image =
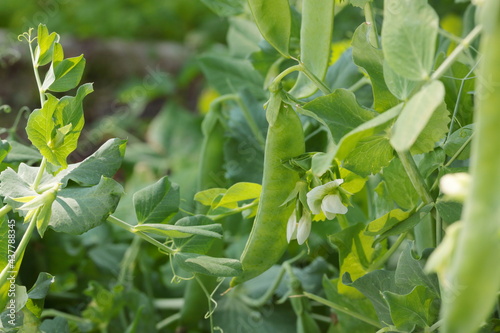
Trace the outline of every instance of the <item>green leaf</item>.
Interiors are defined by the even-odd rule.
[[[240,261],[234,259],[224,258],[217,258],[199,254],[178,252],[174,256],[174,261],[183,269],[189,272],[220,277],[229,277],[236,276],[242,273],[242,269]]]
[[[432,115],[427,124],[422,131],[409,151],[414,155],[421,154],[430,152],[434,149],[437,142],[444,138],[445,135],[448,131],[448,123],[450,122],[449,111],[447,110],[446,106],[443,102],[437,108]]]
[[[215,239],[214,236],[206,236],[199,233],[189,238],[178,238],[174,239],[174,245],[183,252],[203,254],[207,253],[211,247]],[[222,229],[220,224],[213,224],[213,221],[207,217],[202,215],[196,215],[182,218],[176,222],[175,226],[182,228],[203,228],[210,226],[211,230],[216,234],[216,238],[222,238]]]
[[[444,150],[446,154],[450,157],[452,157],[462,148],[465,143],[469,140],[473,133],[473,125],[472,124],[463,127],[452,133],[444,146]],[[469,143],[459,154],[456,159],[461,160],[465,160],[469,158],[471,150],[471,146]]]
[[[53,62],[46,76],[42,85],[42,91],[65,92],[74,88],[77,87],[82,77],[85,66],[85,60],[81,54],[79,57],[68,58],[58,62]]]
[[[135,209],[139,224],[146,223],[162,223],[168,221],[178,210],[180,200],[179,193],[179,189],[177,185],[170,182],[166,176],[155,183],[135,193],[133,197]]]
[[[52,206],[52,214],[49,226],[53,228],[56,232],[63,232],[71,234],[81,234],[103,223],[106,219],[116,208],[123,193],[123,187],[111,178],[102,177],[100,183],[91,187],[67,187],[59,191],[57,197]]]
[[[53,319],[47,319],[43,321],[40,327],[40,331],[43,333],[50,333],[54,332],[65,333],[70,333],[70,330],[68,322],[65,318],[60,317],[56,317]]]
[[[248,3],[257,25],[263,37],[279,52],[284,56],[288,58],[289,56],[289,46],[292,24],[292,17],[289,2],[288,0],[276,0],[272,1],[260,0],[249,0]]]
[[[4,162],[9,163],[21,162],[25,162],[32,163],[40,161],[42,159],[42,155],[35,149],[22,144],[16,141],[11,141],[9,142],[11,149],[7,156],[5,157]]]
[[[381,50],[374,47],[370,41],[370,31],[371,29],[365,22],[356,29],[352,39],[353,59],[355,64],[363,69],[368,75],[370,79],[373,91],[374,99],[374,109],[379,112],[385,111],[397,105],[399,102],[391,93],[388,89],[385,83],[383,66],[384,62],[384,56]]]
[[[222,194],[223,194],[228,190],[224,188],[212,188],[207,190],[201,191],[195,194],[194,199],[202,204],[206,206],[213,207],[214,200]]]
[[[260,32],[253,22],[247,20],[239,17],[233,17],[228,20],[230,24],[227,36],[227,41],[229,49],[231,55],[237,58],[245,58],[249,55],[260,50],[259,45],[261,38]]]
[[[233,185],[225,192],[216,207],[223,207],[234,208],[235,204],[241,201],[250,200],[258,198],[260,195],[262,188],[260,184],[244,182],[240,182]]]
[[[388,138],[385,134],[381,134],[368,137],[361,140],[357,143],[357,145],[344,160],[343,167],[352,171],[364,177],[379,172],[384,167],[388,165],[394,156],[394,152]]]
[[[32,288],[28,292],[28,300],[26,306],[35,316],[39,317],[43,309],[44,304],[44,300],[49,291],[50,286],[54,283],[54,276],[47,273],[39,273],[38,277],[35,283]]]
[[[49,35],[46,25],[40,24],[38,25],[37,42],[38,45],[35,52],[35,61],[39,67],[48,64],[52,59],[53,47],[55,42],[58,42],[60,36],[54,32]]]
[[[383,68],[383,73],[385,80],[387,86],[391,93],[395,96],[400,100],[405,101],[410,97],[415,88],[416,88],[421,84],[419,81],[415,81],[409,80],[401,76],[397,73],[384,61]]]
[[[370,264],[375,258],[374,258],[376,251],[372,246],[375,238],[364,233],[365,225],[362,223],[358,223],[330,236],[330,240],[337,246],[339,254],[340,270],[340,276],[343,276],[347,272],[354,280],[363,276],[368,272],[368,268]],[[353,298],[360,298],[361,294],[354,289],[344,284],[339,279],[338,288],[338,292],[343,295]]]
[[[28,120],[28,124],[26,129],[29,139],[49,162],[55,165],[59,165],[65,168],[67,165],[66,159],[69,154],[76,149],[79,136],[84,124],[82,104],[84,97],[93,91],[92,84],[85,84],[79,88],[75,97],[66,96],[59,100],[50,94],[47,94],[48,99],[42,108],[33,111]],[[65,135],[60,132],[58,136],[57,130],[69,125],[71,124],[71,131]]]
[[[0,164],[11,150],[11,145],[5,140],[0,140]]]
[[[394,227],[395,225],[401,223],[399,222],[406,220],[410,216],[410,212],[406,212],[399,209],[395,209],[377,219],[369,223],[366,228],[365,234],[373,236],[380,235]]]
[[[430,5],[427,4],[427,0],[386,0],[384,7],[384,20],[382,30],[382,43],[384,56],[389,66],[398,74],[410,80],[419,81],[428,79],[433,68],[434,62],[435,47],[439,24],[439,17]]]
[[[452,223],[460,220],[462,213],[463,206],[461,203],[453,201],[447,201],[440,199],[436,203],[436,207],[443,221],[448,225],[452,224]]]
[[[412,184],[399,158],[394,158],[388,166],[383,171],[383,175],[390,197],[402,208],[408,210],[413,209],[417,204],[419,200],[419,196]]]
[[[123,295],[123,285],[117,285],[110,291],[95,281],[90,281],[88,288],[83,292],[93,300],[88,304],[86,309],[82,313],[83,317],[91,321],[96,324],[104,325],[108,325],[111,319],[118,315],[118,314],[122,309],[125,303]]]
[[[221,239],[222,237],[222,228],[220,224],[201,225],[197,226],[188,227],[176,225],[164,224],[154,223],[156,224],[144,224],[138,225],[134,227],[134,231],[140,231],[147,232],[163,236],[174,238],[187,238],[196,235]]]
[[[127,141],[119,139],[110,139],[101,146],[98,150],[81,162],[69,165],[57,175],[57,179],[65,186],[69,180],[76,182],[81,185],[85,186],[89,186],[98,184],[102,176],[110,178],[113,177],[120,167],[122,163],[125,152],[125,149]]]
[[[218,15],[222,17],[235,16],[241,14],[244,10],[244,0],[201,0],[205,5]]]
[[[249,89],[253,96],[265,99],[266,95],[262,88],[263,86],[263,79],[260,74],[256,71],[248,60],[244,59],[235,59],[223,54],[208,53],[198,58],[202,70],[210,83],[221,95],[229,94],[233,94],[245,88]]]
[[[384,292],[383,295],[389,305],[392,320],[398,329],[403,330],[408,332],[412,332],[416,326],[420,328],[427,328],[431,326],[437,317],[439,311],[439,307],[434,294],[425,286],[418,285],[409,293],[405,295],[400,295],[390,292]]]
[[[374,119],[374,113],[362,107],[357,103],[355,95],[351,92],[345,89],[338,89],[328,95],[319,97],[304,105],[303,109],[310,111],[313,117],[325,125],[329,130],[335,142],[339,142],[341,138],[355,128],[369,120]]]
[[[417,140],[431,118],[433,114],[443,103],[445,93],[443,84],[439,81],[432,81],[426,85],[407,102],[403,109],[394,126],[391,141],[392,146],[399,151],[406,151],[410,149]],[[426,137],[421,139],[428,139]]]

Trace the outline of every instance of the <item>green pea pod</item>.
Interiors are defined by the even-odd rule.
[[[287,222],[294,209],[293,205],[282,206],[299,179],[298,174],[282,165],[283,161],[305,152],[304,136],[301,121],[292,107],[282,103],[273,103],[273,107],[278,107],[279,111],[274,123],[269,126],[266,140],[262,189],[257,213],[252,230],[241,257],[243,273],[231,280],[231,287],[235,286],[259,275],[268,269],[280,259],[287,248],[286,231]],[[275,111],[268,108],[267,112]]]
[[[198,191],[216,187],[225,187],[224,171],[222,167],[224,163],[224,155],[223,151],[224,139],[224,128],[219,109],[220,104],[214,101],[209,112],[203,122],[202,129],[204,136],[204,140],[202,145],[201,158],[197,185]],[[177,330],[176,332],[185,332],[189,328],[197,328],[199,320],[203,319],[208,310],[208,300],[203,290],[196,279],[191,279],[187,284],[184,294],[184,304],[181,310]],[[205,287],[208,291],[212,291],[216,285],[216,277],[204,275],[199,275],[198,279]],[[223,252],[223,242],[220,240],[216,240],[210,249],[207,254],[211,256],[218,257],[222,256]],[[206,213],[207,208],[201,204],[197,204],[196,211],[199,214]]]
[[[288,58],[289,56],[289,42],[291,33],[292,19],[291,12],[288,0],[248,0],[249,5],[258,28],[265,39],[279,52],[284,56]]]
[[[303,0],[302,5],[302,18],[300,36],[300,60],[307,69],[321,81],[326,74],[328,66],[334,22],[334,17],[335,1],[331,0]],[[309,97],[317,91],[317,86],[311,82],[303,72],[300,72],[296,83],[290,92],[293,95],[297,98],[302,98]]]
[[[459,236],[458,243],[452,258],[450,269],[447,275],[449,279],[444,285],[442,315],[443,323],[441,333],[470,333],[477,332],[480,326],[490,315],[497,299],[500,288],[500,157],[497,144],[500,142],[500,113],[498,108],[500,104],[500,26],[500,2],[496,0],[486,0],[482,9],[483,34],[480,47],[482,58],[478,74],[476,94],[477,98],[475,137],[473,141],[470,170],[472,178],[471,188],[465,203],[462,216],[463,228]]]

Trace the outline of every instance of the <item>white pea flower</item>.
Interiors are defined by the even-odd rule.
[[[464,201],[470,186],[471,178],[469,174],[461,172],[462,173],[457,173],[447,174],[443,176],[440,180],[440,188],[443,193],[450,198],[460,201]]]
[[[312,220],[310,212],[305,210],[304,211],[298,223],[297,222],[297,217],[296,210],[294,210],[290,217],[288,221],[287,228],[287,240],[289,244],[292,239],[297,239],[298,244],[301,245],[305,242],[309,235],[311,230]]]
[[[339,186],[343,183],[343,179],[337,179],[323,185],[315,187],[307,193],[307,202],[311,210],[315,214],[320,214],[322,211],[329,220],[335,218],[336,214],[346,214],[348,210],[346,206],[342,202],[339,191]]]

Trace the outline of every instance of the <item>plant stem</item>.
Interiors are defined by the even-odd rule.
[[[38,192],[38,188],[40,184],[44,172],[46,168],[47,163],[47,159],[44,157],[43,157],[37,174],[33,184],[32,185],[32,189],[36,192]]]
[[[215,332],[214,331],[213,317],[212,302],[212,296],[208,291],[201,280],[200,279],[196,274],[195,276],[194,276],[196,280],[205,294],[208,300],[208,312],[209,316],[210,326],[211,333]]]
[[[370,272],[379,269],[384,266],[384,265],[390,257],[394,254],[405,239],[408,232],[403,232],[405,233],[400,234],[397,240],[385,254],[377,260],[371,264],[369,268],[368,267],[368,272]]]
[[[451,66],[457,59],[460,54],[467,48],[468,48],[470,43],[479,35],[482,30],[482,25],[477,25],[457,46],[452,52],[438,68],[435,72],[431,75],[430,80],[435,80],[440,78]]]
[[[340,226],[341,226],[342,230],[348,228],[350,225],[345,216],[341,214],[337,214],[336,217],[338,221]]]
[[[341,312],[350,316],[358,319],[364,322],[380,329],[384,327],[380,323],[373,319],[366,316],[353,311],[347,308],[334,303],[328,300],[307,292],[304,292],[304,296],[305,296],[313,300],[329,307],[337,311]]]
[[[474,135],[473,133],[462,145],[457,151],[444,166],[447,167],[457,158],[471,141]]]
[[[14,256],[14,261],[16,265],[18,261],[24,254],[25,250],[34,230],[36,226],[36,219],[32,219],[27,228],[22,238],[15,251]],[[12,273],[10,264],[7,264],[4,268],[0,274],[0,286],[3,286],[6,281],[8,273]]]
[[[365,85],[370,83],[370,79],[364,76],[348,88],[346,89],[352,92],[355,92],[361,88]]]
[[[122,260],[119,275],[116,283],[120,285],[124,284],[127,278],[127,275],[132,275],[133,270],[135,266],[135,261],[138,255],[140,248],[141,242],[141,238],[134,238],[131,244],[127,249]]]
[[[3,206],[0,210],[0,218],[1,218],[5,215],[10,211],[12,210],[12,207],[9,205],[7,204]]]
[[[169,254],[173,254],[176,252],[175,251],[164,244],[160,242],[148,235],[140,231],[135,231],[133,226],[111,215],[107,218],[107,221],[140,237],[141,238],[154,245],[165,252]]]
[[[301,62],[300,63],[300,70],[316,85],[318,89],[322,91],[324,95],[327,95],[331,93],[331,91],[329,87],[328,87],[320,80]]]
[[[29,41],[29,48],[32,61],[32,65],[34,72],[35,77],[40,99],[41,106],[42,108],[45,102],[45,97],[44,92],[42,89],[42,85],[38,71],[38,66],[35,61],[33,49],[31,43],[33,41]]]
[[[381,46],[379,41],[378,34],[376,24],[373,13],[371,2],[367,2],[365,6],[364,5],[364,10],[365,20],[368,25],[370,25],[370,41],[375,44],[373,45],[380,50]]]
[[[271,84],[270,83],[269,89],[271,92],[275,92],[279,90],[279,86],[284,77],[296,71],[301,71],[303,67],[303,66],[299,64],[300,65],[295,65],[288,68],[275,77]]]
[[[43,311],[40,317],[40,318],[53,317],[61,317],[66,319],[70,321],[81,323],[90,323],[90,320],[66,313],[58,310],[52,309],[43,310]]]

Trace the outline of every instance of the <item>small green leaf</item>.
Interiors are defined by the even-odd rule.
[[[446,201],[439,198],[436,204],[436,207],[443,221],[448,225],[452,224],[452,223],[460,220],[462,213],[463,206],[461,203],[453,201]]]
[[[459,149],[464,148],[457,157],[456,159],[461,160],[465,160],[470,157],[471,147],[470,143],[463,148],[464,144],[469,140],[473,133],[473,125],[472,124],[463,127],[459,129],[452,133],[444,146],[444,151],[449,157],[453,157],[457,153]]]
[[[394,158],[388,166],[384,169],[382,174],[388,189],[389,195],[400,207],[406,210],[414,209],[419,200],[419,196],[411,182],[399,158]]]
[[[224,207],[233,208],[235,203],[242,201],[255,199],[259,197],[262,189],[262,187],[260,184],[244,182],[240,182],[235,184],[228,189],[224,194],[216,207]]]
[[[383,293],[384,297],[388,303],[392,320],[398,329],[403,330],[408,332],[412,332],[416,326],[420,328],[428,328],[433,324],[439,312],[439,306],[435,294],[430,291],[427,287],[418,284],[410,293],[403,295],[399,295],[388,291]]]
[[[410,80],[419,81],[428,79],[433,68],[435,51],[436,40],[439,26],[439,17],[432,7],[428,5],[427,0],[386,0],[384,7],[384,20],[382,30],[382,42],[384,57],[390,67],[398,74]]]
[[[202,204],[206,206],[213,207],[214,200],[222,194],[223,194],[228,190],[224,188],[212,188],[207,190],[201,191],[195,194],[194,199]]]
[[[395,209],[377,219],[369,223],[366,228],[365,234],[373,236],[380,235],[393,227],[400,222],[406,220],[410,216],[410,212],[406,212],[399,209]]]
[[[0,164],[11,150],[11,145],[5,140],[0,140]]]
[[[39,328],[41,332],[42,333],[49,333],[53,332],[66,333],[70,333],[70,330],[68,322],[65,318],[60,317],[56,317],[52,319],[48,319],[44,320]]]
[[[242,273],[241,262],[235,259],[223,258],[218,258],[192,253],[187,253],[179,252],[174,255],[175,262],[183,269],[190,272],[195,273],[220,277],[229,277],[236,276]]]
[[[193,226],[189,227],[176,225],[164,224],[157,223],[153,224],[143,224],[134,226],[134,231],[143,231],[163,236],[174,238],[187,238],[196,235],[221,239],[222,237],[222,228],[220,224],[216,224]]]
[[[401,76],[397,73],[384,61],[383,69],[383,73],[385,80],[387,86],[391,93],[395,96],[400,100],[405,101],[410,97],[415,88],[416,88],[421,84],[419,81],[415,81],[409,80]]]
[[[394,151],[389,142],[388,137],[384,134],[379,135],[374,135],[363,139],[358,142],[356,148],[354,148],[344,160],[343,167],[352,171],[364,177],[377,173],[384,167],[388,165],[394,156]]]
[[[448,131],[448,124],[450,121],[449,112],[446,107],[445,103],[441,103],[433,113],[427,124],[422,131],[411,148],[410,151],[412,155],[415,155],[427,153],[431,151],[435,148],[437,142],[444,138],[445,135]]]
[[[74,88],[78,85],[82,77],[85,66],[85,60],[81,54],[79,57],[68,58],[58,62],[54,62],[49,69],[42,85],[42,91],[65,92]]]
[[[440,107],[442,107],[445,93],[443,84],[439,81],[432,81],[425,86],[408,101],[404,107],[394,126],[391,141],[392,146],[398,151],[408,151],[413,145],[426,126],[435,111]]]
[[[304,105],[304,109],[313,113],[313,117],[323,123],[329,130],[335,142],[339,142],[342,137],[357,127],[375,117],[374,113],[362,107],[357,103],[355,95],[351,92],[345,89],[338,89],[328,95],[319,97]]]
[[[240,14],[244,11],[244,7],[245,1],[243,0],[202,0],[203,3],[214,12],[221,17],[236,16]]]
[[[212,236],[208,237],[199,233],[189,238],[175,238],[174,243],[177,249],[181,250],[186,253],[192,253],[205,254],[209,251],[216,237],[221,239],[222,231],[220,224],[213,224],[212,220],[203,215],[196,215],[194,216],[184,217],[176,222],[175,226],[185,228],[204,228],[210,225],[211,231],[217,233],[217,236]]]
[[[180,199],[179,194],[179,189],[177,185],[170,182],[166,176],[155,183],[135,193],[133,197],[134,205],[139,224],[146,223],[162,223],[168,221],[178,210],[179,203]]]
[[[40,24],[39,23],[37,37],[37,41],[38,45],[35,52],[35,61],[39,67],[48,64],[52,60],[54,43],[57,43],[59,39],[59,35],[54,32],[49,35],[46,25]]]
[[[379,112],[385,111],[397,105],[399,102],[391,93],[388,89],[385,82],[383,69],[384,57],[382,50],[375,48],[370,41],[370,35],[371,27],[367,24],[363,22],[356,30],[352,39],[353,59],[355,64],[363,69],[368,75],[371,82],[374,98],[374,109]]]

